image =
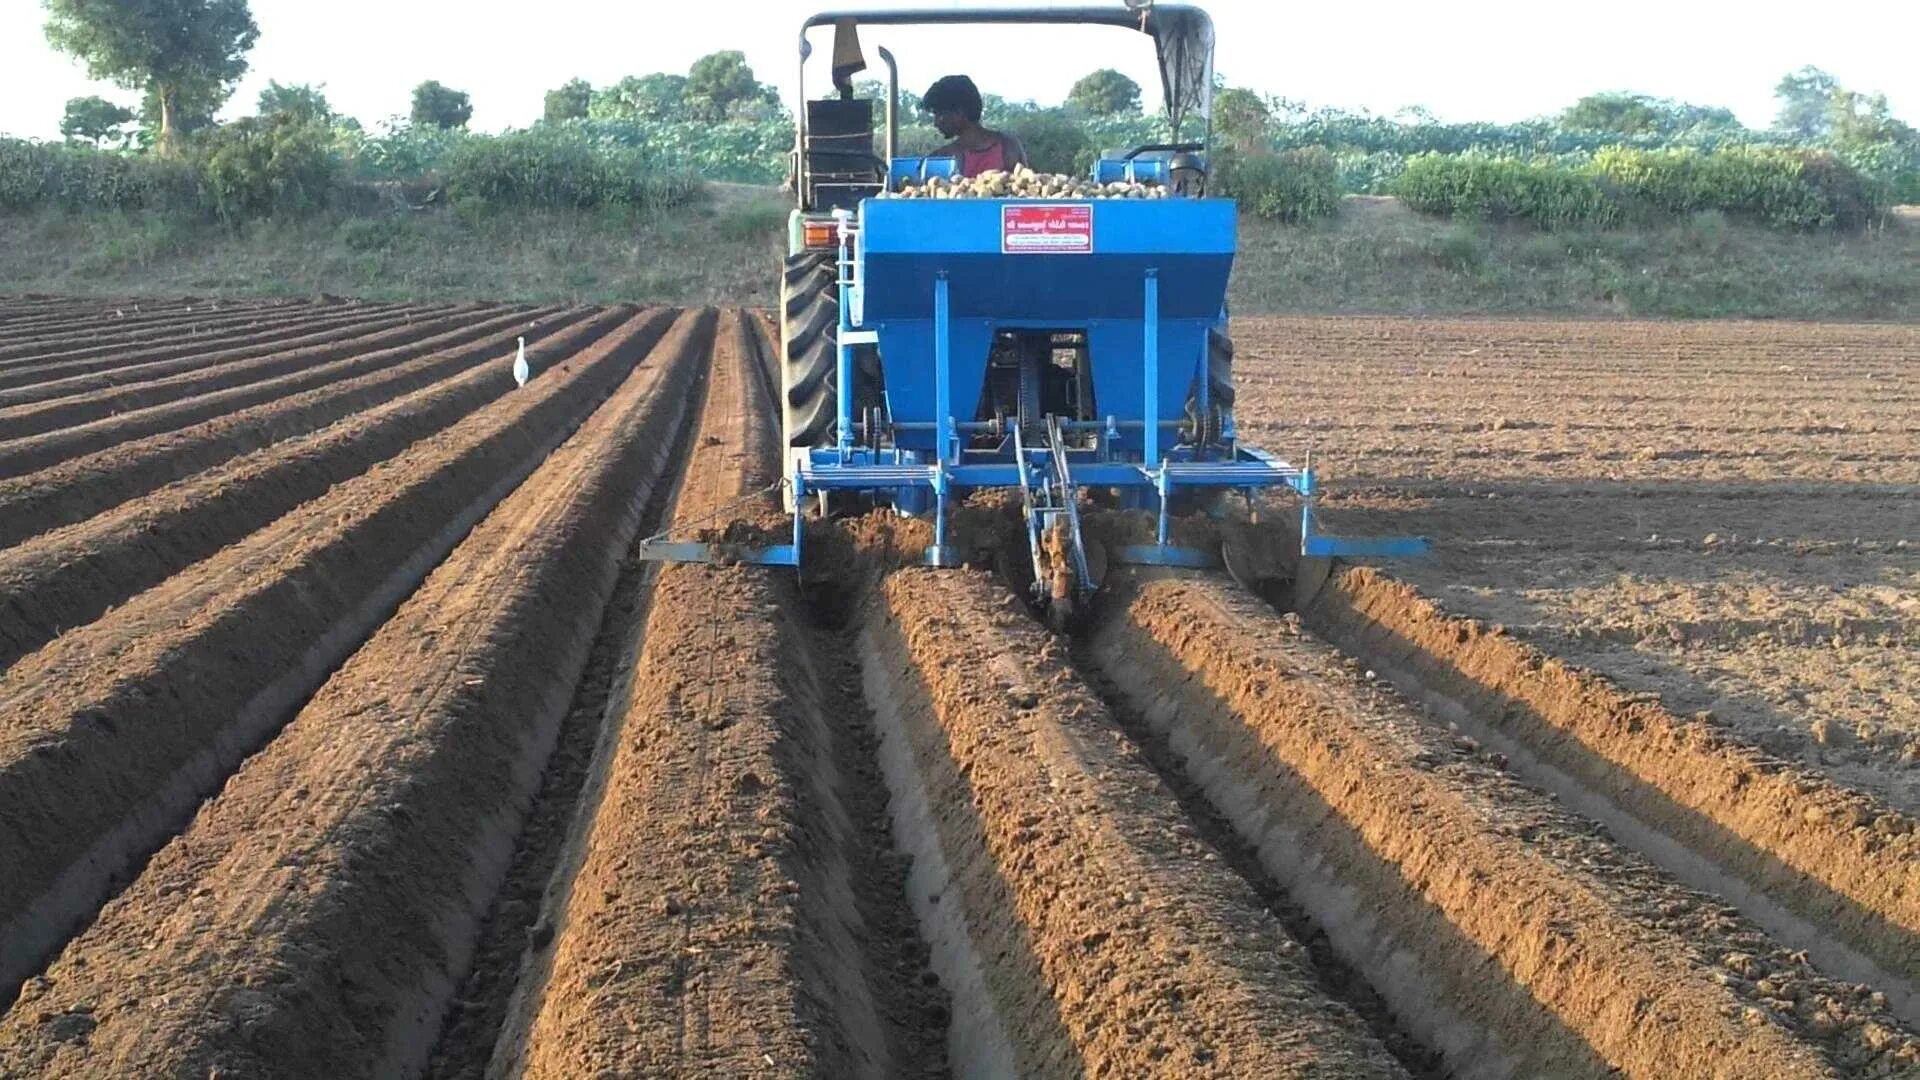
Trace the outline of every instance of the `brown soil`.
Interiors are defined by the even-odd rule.
[[[516,337],[525,336],[530,346],[589,315],[585,308],[560,313],[546,310],[498,318],[487,336],[413,360],[396,363],[370,373],[222,415],[179,429],[122,441],[108,434],[103,448],[21,476],[0,479],[0,544],[10,544],[58,527],[77,522],[240,455],[312,431],[480,363],[501,358],[510,365]]]
[[[1714,727],[1912,813],[1920,812],[1920,558],[1914,511],[1920,476],[1920,327],[1905,325],[1322,319],[1235,320],[1242,434],[1265,448],[1296,457],[1309,445],[1334,484],[1328,524],[1355,532],[1423,532],[1440,542],[1431,559],[1393,565],[1391,572],[1456,614],[1503,626],[1539,649],[1659,700],[1680,717],[1710,712]]]
[[[1366,974],[1403,1021],[1440,1048],[1463,1075],[1894,1076],[1920,1071],[1920,1043],[1860,989],[1826,980],[1722,906],[1683,889],[1544,797],[1514,782],[1473,743],[1420,716],[1367,672],[1220,578],[1150,580],[1115,592],[1091,648],[1103,670],[1187,760],[1187,770],[1259,848],[1266,865],[1314,915],[1350,963]]]
[[[258,302],[248,301],[200,302],[131,306],[111,302],[82,304],[66,302],[8,315],[6,323],[11,345],[20,352],[9,355],[24,355],[41,342],[67,336],[93,337],[147,327],[174,330],[192,327],[211,315],[226,311],[247,311],[269,316],[277,309],[295,309],[301,305],[280,301]]]
[[[151,331],[152,341],[114,341],[75,347],[58,341],[46,343],[24,358],[0,362],[0,398],[8,405],[127,381],[143,376],[190,369],[196,356],[250,349],[255,356],[288,347],[287,331],[293,331],[320,341],[320,334],[357,327],[383,329],[395,315],[420,319],[448,313],[454,308],[396,305],[342,309],[338,313],[290,312],[268,319],[254,319],[231,332],[198,334],[163,326]]]
[[[193,313],[194,317],[184,323],[135,326],[105,324],[95,321],[68,336],[73,344],[63,345],[40,334],[9,335],[7,345],[0,345],[0,370],[22,361],[37,362],[58,357],[75,358],[80,350],[119,351],[153,342],[208,341],[271,329],[278,323],[310,320],[323,312],[309,306],[294,304],[272,309],[211,309]],[[344,307],[328,309],[324,314],[359,315],[402,307],[394,303],[369,304],[355,303]],[[13,329],[19,321],[0,312],[7,328]]]
[[[653,316],[639,315],[580,356],[248,537],[16,663],[0,679],[0,842],[15,872],[0,880],[0,934],[9,944],[0,985],[10,985],[98,903],[109,878],[157,844],[236,761],[282,724],[313,689],[471,527],[612,391],[649,340]]]
[[[879,811],[848,742],[851,718],[799,615],[797,597],[769,571],[744,567],[669,566],[661,568],[646,599],[645,640],[626,699],[611,721],[605,761],[590,778],[580,817],[586,832],[572,841],[541,924],[554,936],[530,949],[520,992],[490,1071],[550,1077],[606,1074],[905,1077],[941,1071],[937,1043],[928,1045],[928,993],[912,981],[918,961],[892,869],[880,855]],[[760,351],[736,321],[721,340],[704,416],[673,517],[684,531],[763,489],[777,467]]]
[[[524,317],[516,312],[492,317],[467,316],[459,328],[392,347],[358,353],[352,344],[313,347],[312,364],[275,377],[224,387],[201,387],[206,391],[177,400],[166,400],[117,416],[110,416],[68,428],[0,442],[0,477],[18,476],[101,448],[144,435],[175,430],[260,403],[274,401],[312,387],[326,387],[483,337]]]
[[[688,314],[602,407],[468,537],[264,751],[248,761],[219,794],[27,991],[0,1030],[0,1071],[166,1075],[372,1076],[413,1073],[423,1066],[432,1033],[464,966],[476,919],[503,872],[516,823],[537,781],[650,485],[661,480],[712,328],[711,315]],[[91,1025],[85,1039],[66,1038],[75,1016]],[[624,369],[638,354],[622,348]]]
[[[321,344],[273,352],[269,356],[200,365],[185,373],[0,409],[0,445],[58,429],[80,427],[103,418],[155,408],[169,403],[250,387],[270,387],[274,398],[311,386],[346,378],[369,370],[364,358],[390,349],[411,347],[415,356],[472,338],[474,326],[489,321],[489,311],[470,312],[418,322],[402,318],[392,328],[347,336]]]
[[[0,669],[68,627],[89,623],[106,609],[260,527],[497,398],[514,384],[504,357],[313,433],[243,456],[70,527],[54,530],[0,553]],[[626,314],[615,308],[545,339],[528,351],[529,367],[537,374],[574,355],[625,320]],[[670,318],[661,312],[652,332],[663,332]]]
[[[163,326],[147,332],[148,339],[124,341],[89,335],[15,347],[30,351],[11,360],[0,360],[0,386],[7,387],[5,400],[12,404],[22,388],[162,365],[161,373],[191,366],[173,366],[183,358],[255,347],[255,355],[287,347],[288,330],[307,336],[374,323],[388,325],[395,316],[417,320],[473,309],[481,305],[418,305],[392,304],[330,309],[280,312],[265,320],[256,316],[234,329],[204,333],[199,325],[181,328]]]
[[[1411,589],[1372,570],[1360,569],[1336,577],[1303,615],[1315,630],[1384,671],[1394,672],[1415,694],[1434,694],[1465,723],[1483,724],[1524,752],[1726,871],[1860,953],[1895,978],[1920,986],[1920,834],[1912,817],[1734,740],[1709,722],[1678,717],[1645,697],[1633,695],[1472,620],[1448,617]]]
[[[777,472],[776,359],[765,317],[655,312],[175,301],[131,305],[22,296],[0,300],[0,418],[48,428],[0,446],[1,608],[0,730],[0,985],[26,984],[0,1022],[0,1075],[131,1075],[947,1075],[1920,1076],[1916,830],[1919,580],[1908,507],[1920,491],[1914,327],[1299,319],[1237,321],[1241,432],[1284,456],[1315,448],[1333,531],[1435,535],[1433,559],[1337,574],[1305,612],[1285,616],[1213,575],[1117,575],[1071,650],[988,575],[915,569],[928,524],[881,513],[809,524],[809,572],[643,563],[620,557],[633,535],[674,521],[676,537],[787,539],[765,489]],[[1006,498],[973,498],[954,517],[955,542],[981,567],[1021,542]],[[520,390],[503,373],[522,333],[539,377]],[[1088,530],[1117,543],[1138,515],[1089,514]],[[1199,519],[1180,522],[1187,543],[1218,542]]]
[[[1065,647],[1026,618],[1011,593],[981,573],[905,571],[888,578],[867,618],[863,648],[870,696],[884,713],[883,736],[903,762],[888,775],[899,803],[903,786],[916,789],[928,813],[920,839],[906,844],[916,856],[916,886],[927,863],[945,870],[938,895],[924,897],[966,940],[936,949],[952,957],[943,974],[956,993],[956,1034],[978,1031],[953,1048],[957,1070],[974,1075],[1071,1076],[1404,1076],[1351,1011],[1325,996],[1297,943],[1186,825],[1165,788],[1114,728],[1112,719],[1065,663]],[[896,831],[916,831],[903,809],[896,811]]]
[[[485,314],[485,308],[472,304],[461,308],[405,308],[351,318],[280,322],[273,330],[251,336],[237,345],[214,342],[169,345],[153,351],[173,354],[171,358],[147,359],[142,352],[127,352],[108,346],[101,357],[70,362],[48,363],[0,374],[7,387],[0,390],[0,416],[8,420],[8,428],[23,426],[40,412],[25,406],[46,406],[60,398],[105,397],[104,391],[207,371],[218,366],[271,356],[298,348],[360,338],[433,322],[447,329],[459,323],[441,321],[460,315]],[[379,344],[399,343],[391,338]]]

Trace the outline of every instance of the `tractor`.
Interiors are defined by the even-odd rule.
[[[795,199],[780,287],[780,371],[786,502],[793,512],[792,542],[725,554],[728,560],[803,566],[803,519],[810,504],[844,497],[934,519],[928,567],[957,565],[948,529],[954,500],[984,489],[1018,490],[1036,600],[1059,620],[1096,590],[1104,563],[1218,566],[1220,554],[1181,546],[1170,540],[1170,518],[1184,509],[1210,506],[1223,493],[1286,487],[1301,497],[1300,554],[1303,569],[1339,556],[1401,556],[1425,550],[1417,538],[1342,539],[1315,531],[1313,472],[1241,443],[1235,430],[1233,361],[1225,301],[1236,247],[1236,204],[1210,193],[1208,157],[1215,29],[1207,13],[1189,4],[1128,0],[1104,5],[1009,8],[831,11],[807,18],[800,33],[800,86],[792,174]],[[905,198],[902,193],[957,190],[957,159],[899,153],[899,74],[892,52],[877,50],[887,70],[885,102],[855,97],[850,75],[866,67],[860,31],[909,24],[1088,24],[1146,36],[1156,47],[1168,128],[1166,141],[1106,151],[1070,197]],[[1082,494],[1157,516],[1153,540],[1103,551],[1090,544],[1081,522]],[[811,31],[832,31],[833,92],[814,100],[806,94]],[[699,544],[657,543],[644,552],[655,559],[709,560],[717,553]]]

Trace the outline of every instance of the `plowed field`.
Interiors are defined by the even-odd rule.
[[[643,536],[779,527],[774,345],[761,318],[735,311],[67,301],[33,296],[0,304],[0,988],[0,1076],[1920,1077],[1920,874],[1916,528],[1920,330],[1886,327],[1257,320],[1236,325],[1242,434],[1284,455],[1315,445],[1335,528],[1434,535],[1428,563],[1343,570],[1303,609],[1287,610],[1213,572],[1117,572],[1081,626],[1057,636],[992,571],[909,568],[927,528],[879,514],[815,526],[819,573],[637,561]],[[977,549],[997,541],[993,507],[958,526]],[[518,387],[509,371],[520,338],[534,376]]]

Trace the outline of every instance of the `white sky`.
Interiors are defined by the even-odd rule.
[[[1773,116],[1772,86],[1784,72],[1811,62],[1855,89],[1886,93],[1897,115],[1920,125],[1920,0],[1603,0],[1371,0],[1345,5],[1316,0],[1203,0],[1219,28],[1218,68],[1232,83],[1321,105],[1366,108],[1384,114],[1419,103],[1446,120],[1511,121],[1558,110],[1589,91],[1628,90],[1730,107],[1749,125],[1765,126]],[[548,0],[524,2],[410,3],[403,0],[251,0],[261,32],[247,75],[223,116],[250,113],[265,81],[324,83],[333,106],[370,124],[407,111],[411,86],[430,77],[472,94],[478,130],[527,125],[539,115],[544,91],[578,75],[597,85],[656,70],[683,72],[695,57],[723,48],[742,48],[759,77],[780,87],[789,103],[794,79],[796,27],[806,15],[829,6],[957,6],[948,0]],[[969,73],[987,92],[1054,103],[1089,69],[1114,65],[1153,88],[1152,49],[1145,39],[1114,28],[871,29],[862,36],[871,62],[875,45],[888,44],[900,60],[903,84],[917,90],[949,71]],[[46,45],[38,0],[0,0],[0,134],[54,138],[66,98],[96,92],[132,106],[139,94],[88,80],[81,65]]]

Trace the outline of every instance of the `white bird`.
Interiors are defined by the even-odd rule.
[[[516,357],[512,370],[513,375],[518,387],[524,387],[530,378],[530,369],[526,357],[525,342],[524,337],[519,337]]]

